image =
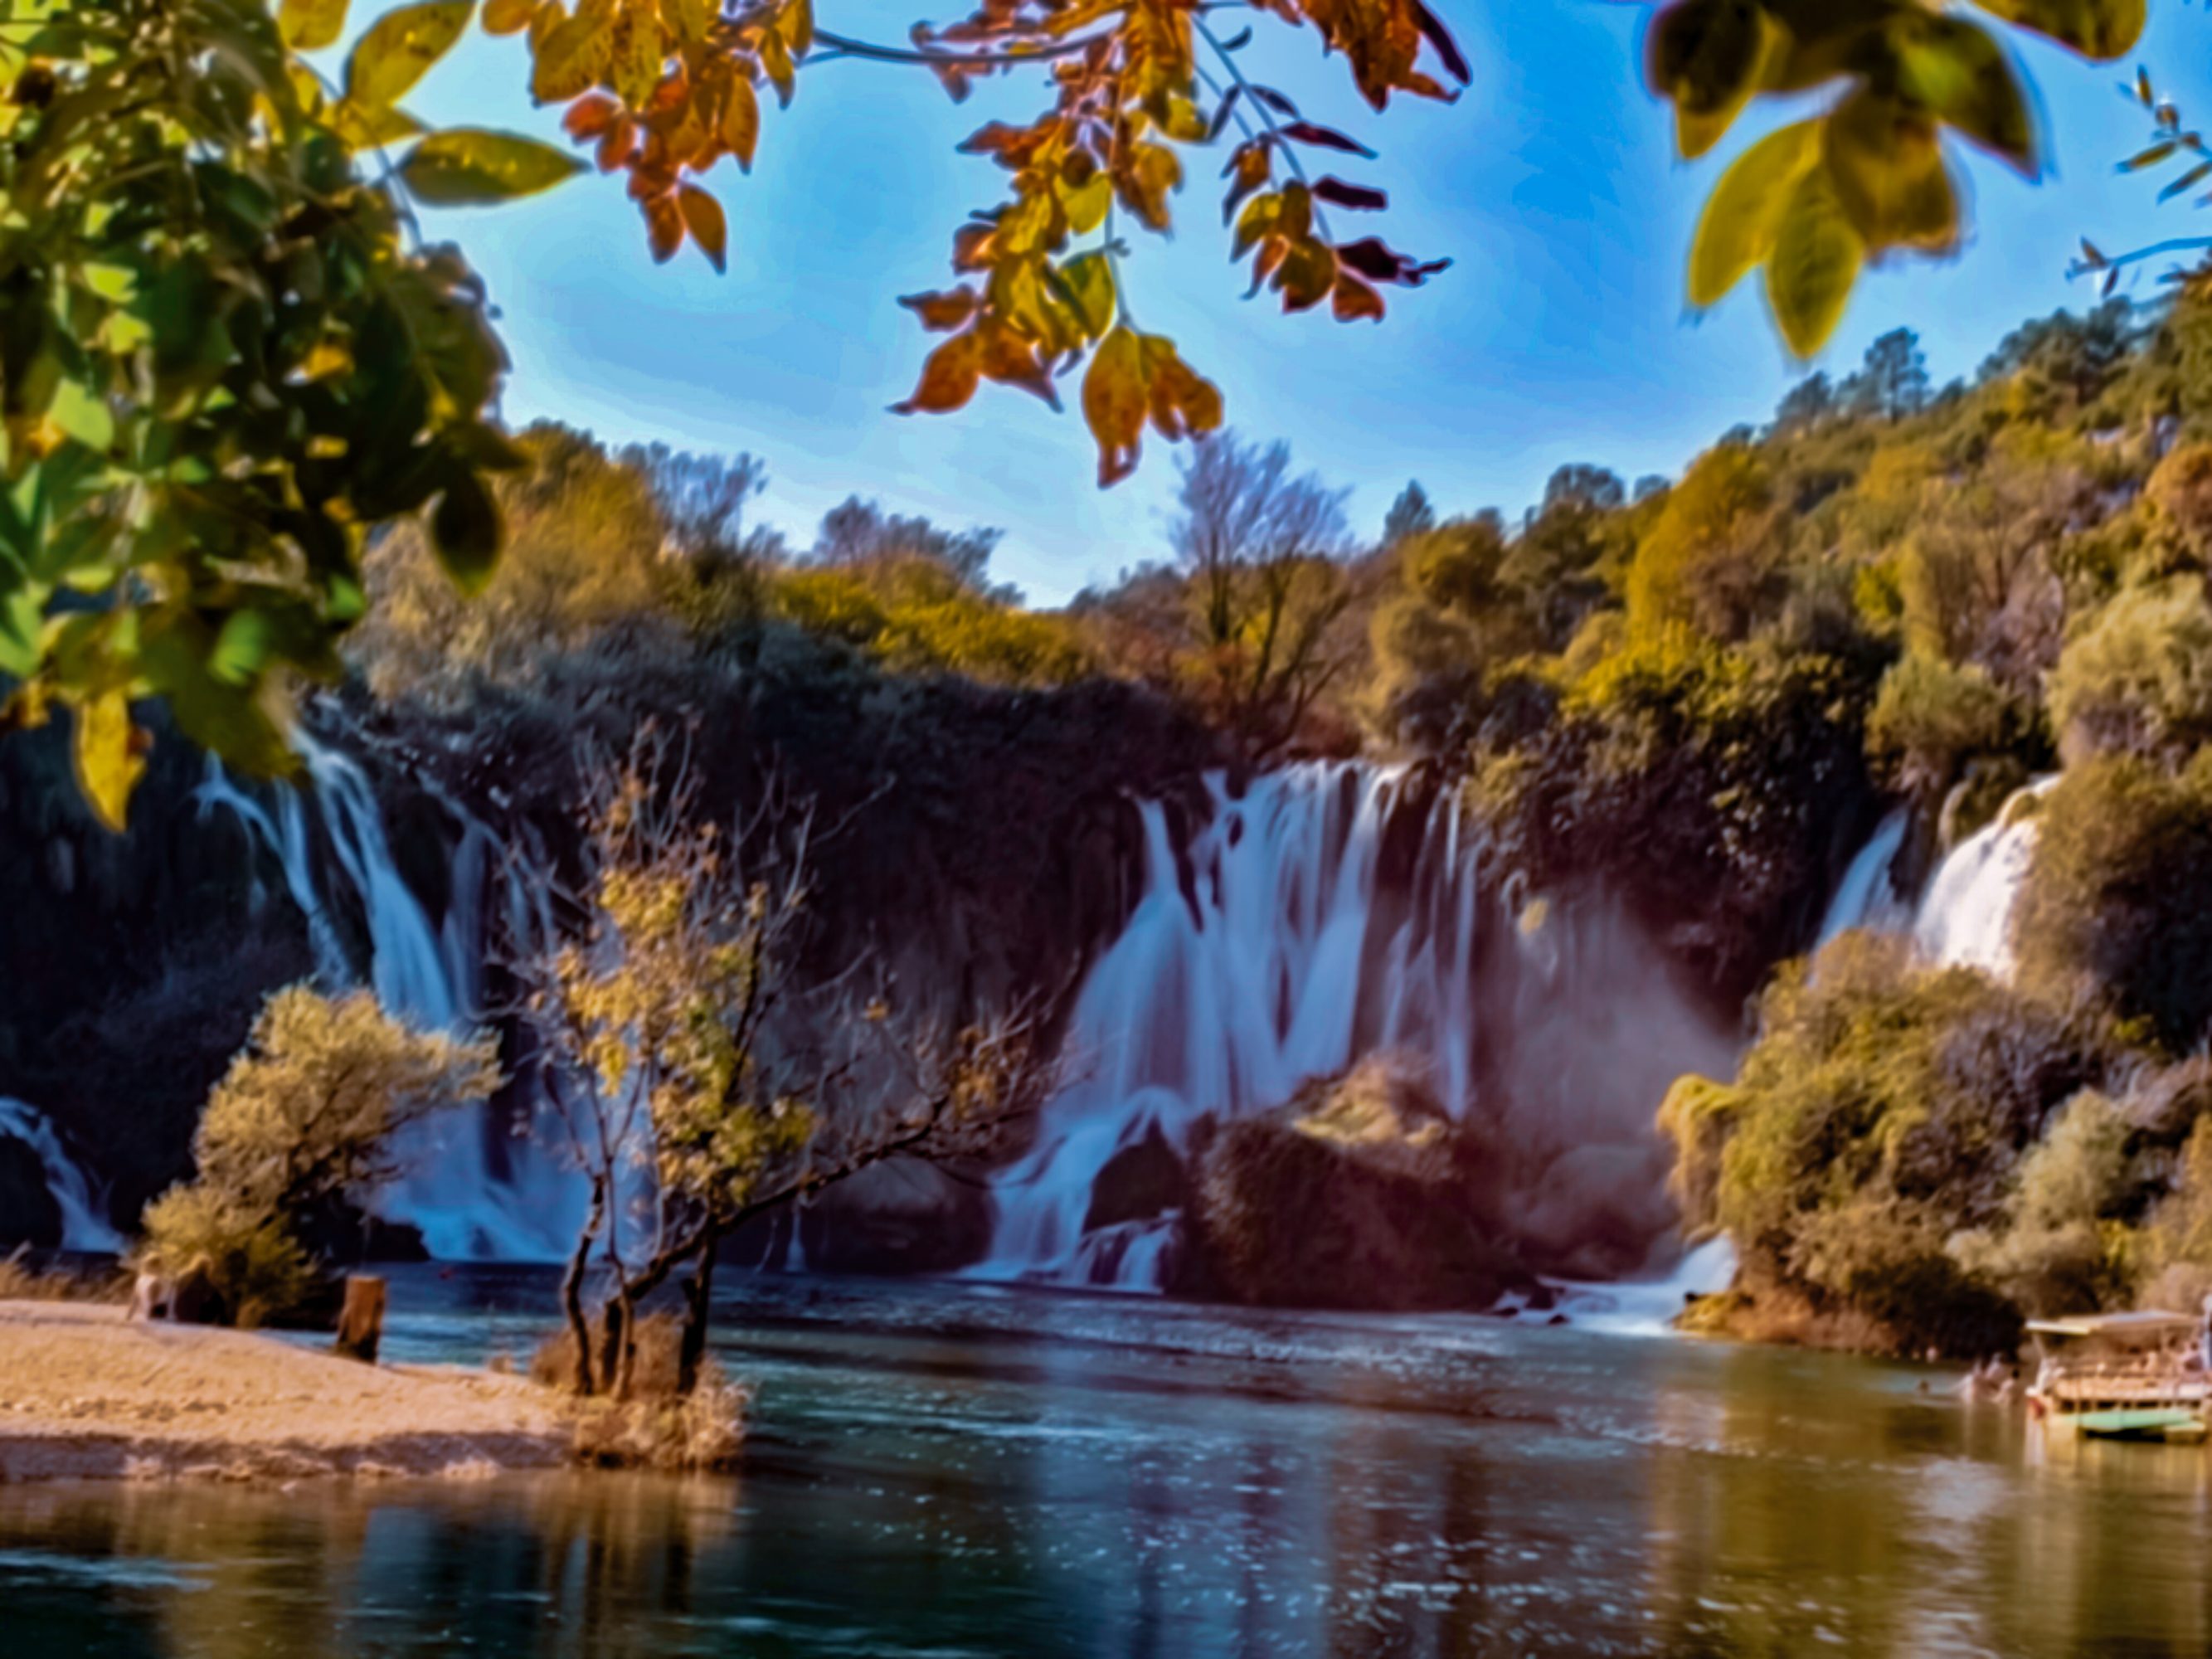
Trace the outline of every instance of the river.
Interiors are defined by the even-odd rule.
[[[742,1476],[685,1482],[617,1475],[262,1487],[0,1487],[0,1651],[9,1659],[88,1655],[849,1655],[2068,1654],[2201,1655],[2212,1647],[2212,1455],[2200,1449],[2090,1445],[2045,1451],[2019,1413],[1951,1398],[1948,1372],[1826,1356],[1483,1318],[1279,1315],[1016,1287],[772,1276],[739,1279],[720,1298],[721,1356],[758,1390]],[[422,1267],[396,1273],[391,1358],[468,1359],[526,1350],[551,1297],[542,1270]]]

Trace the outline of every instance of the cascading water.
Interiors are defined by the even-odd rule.
[[[2009,979],[2014,962],[2011,933],[2018,900],[2033,858],[2037,832],[2036,803],[2058,780],[2054,774],[2036,780],[2008,797],[1993,820],[1952,849],[1937,867],[1916,906],[1897,899],[1893,873],[1908,823],[1903,808],[1887,817],[1854,860],[1832,903],[1820,934],[1820,945],[1855,927],[1909,936],[1916,956],[1932,965],[1976,967],[2000,979]]]
[[[228,810],[279,861],[290,896],[307,920],[321,976],[334,986],[367,982],[386,1011],[422,1028],[457,1029],[477,1018],[489,922],[484,899],[495,879],[504,887],[507,936],[526,943],[550,927],[544,882],[532,880],[526,864],[502,859],[500,842],[488,826],[447,802],[459,825],[442,927],[436,927],[398,869],[370,781],[356,763],[300,732],[294,737],[312,787],[275,788],[273,811],[235,784],[212,757],[199,796],[203,811]],[[584,1206],[578,1182],[531,1140],[507,1134],[489,1114],[422,1125],[404,1154],[410,1173],[374,1200],[379,1214],[420,1229],[428,1253],[441,1260],[558,1261],[573,1242]],[[361,912],[368,939],[366,973],[357,970],[329,907],[341,881]]]
[[[2058,780],[2054,775],[2037,780],[2010,797],[1992,821],[1954,848],[1938,867],[1913,919],[1912,935],[1916,952],[1935,964],[1978,967],[1999,979],[2009,979],[2014,964],[2012,926],[2019,896],[2032,860],[2038,830],[2034,805]]]
[[[1410,1048],[1427,1060],[1442,1103],[1456,1117],[1469,1106],[1475,1060],[1472,981],[1478,882],[1455,803],[1440,797],[1425,827],[1405,917],[1378,956],[1373,955],[1383,835],[1407,787],[1403,772],[1316,763],[1265,775],[1237,797],[1219,776],[1209,780],[1213,811],[1179,860],[1161,804],[1140,803],[1145,842],[1144,894],[1118,939],[1092,969],[1079,994],[1065,1053],[1075,1077],[1047,1109],[1034,1149],[994,1182],[997,1213],[992,1255],[978,1273],[1157,1290],[1174,1217],[1085,1231],[1094,1182],[1114,1154],[1158,1134],[1180,1155],[1201,1115],[1239,1116],[1281,1104],[1305,1079],[1340,1070],[1357,1056],[1354,1045]]]
[[[62,1246],[68,1249],[104,1253],[119,1253],[123,1241],[109,1224],[89,1180],[44,1114],[19,1099],[0,1096],[0,1136],[22,1141],[40,1158],[47,1186],[62,1218]]]

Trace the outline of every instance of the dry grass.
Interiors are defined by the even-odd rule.
[[[1768,1287],[1756,1293],[1737,1289],[1695,1298],[1674,1322],[1676,1328],[1692,1334],[1723,1337],[1749,1342],[1864,1353],[1896,1354],[1902,1351],[1895,1333],[1886,1325],[1854,1309],[1817,1310],[1804,1297]]]
[[[598,1467],[647,1468],[677,1473],[723,1471],[735,1467],[742,1446],[744,1415],[750,1395],[742,1385],[732,1382],[711,1358],[703,1360],[696,1387],[689,1396],[678,1395],[682,1326],[672,1315],[656,1314],[641,1318],[637,1328],[630,1393],[627,1399],[586,1398],[577,1402],[575,1452],[580,1461]],[[575,1371],[575,1341],[565,1325],[541,1345],[531,1359],[530,1376],[544,1386],[571,1392]]]
[[[32,1267],[27,1260],[27,1246],[0,1261],[0,1300],[68,1301],[118,1304],[128,1302],[131,1286],[128,1276],[116,1267],[75,1268],[61,1266],[41,1269]]]

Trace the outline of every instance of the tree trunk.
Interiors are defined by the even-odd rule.
[[[688,1398],[696,1389],[707,1346],[710,1314],[712,1283],[718,1239],[710,1233],[702,1249],[698,1267],[685,1282],[686,1318],[681,1338],[678,1389],[679,1395]]]
[[[604,1391],[620,1400],[628,1396],[634,1350],[634,1309],[628,1286],[620,1284],[604,1306],[599,1359],[599,1368]]]
[[[381,1277],[355,1275],[347,1277],[334,1349],[340,1355],[373,1364],[377,1358],[386,1301],[386,1283]]]
[[[604,1218],[606,1183],[594,1181],[587,1220],[580,1233],[562,1281],[562,1294],[563,1310],[575,1347],[573,1385],[578,1395],[588,1396],[595,1392],[592,1338],[582,1304],[582,1290],[591,1248]]]

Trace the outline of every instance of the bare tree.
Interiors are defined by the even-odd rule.
[[[1014,1119],[1034,1112],[1052,1085],[1052,1067],[1028,1009],[946,1030],[895,1010],[884,981],[859,1000],[865,961],[823,986],[805,983],[800,950],[812,885],[813,809],[771,783],[751,813],[727,832],[702,817],[700,779],[684,744],[647,726],[620,764],[594,752],[581,758],[588,790],[585,884],[568,905],[582,919],[574,931],[518,964],[527,1012],[541,1036],[549,1093],[565,1149],[590,1183],[590,1204],[563,1281],[562,1306],[575,1344],[579,1392],[626,1392],[640,1305],[685,1269],[682,1376],[687,1390],[704,1350],[716,1247],[739,1226],[780,1205],[803,1200],[871,1165],[900,1154],[940,1160],[981,1155]],[[595,1255],[610,1285],[593,1329],[583,1297]]]
[[[1313,473],[1293,476],[1289,447],[1280,441],[1258,447],[1224,432],[1197,443],[1181,459],[1180,514],[1171,525],[1171,543],[1191,579],[1203,680],[1216,716],[1229,726],[1255,759],[1265,758],[1290,742],[1316,699],[1349,665],[1358,649],[1357,632],[1340,626],[1352,601],[1351,586],[1343,560],[1350,544],[1344,509],[1347,491],[1330,489]]]

